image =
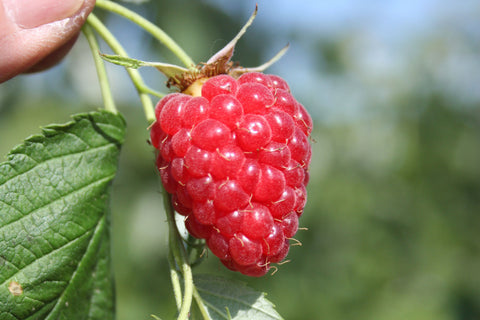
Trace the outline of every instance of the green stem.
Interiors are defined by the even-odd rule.
[[[182,302],[182,295],[180,282],[178,272],[176,267],[176,263],[174,259],[172,250],[169,250],[168,259],[170,270],[171,279],[174,295],[177,308],[178,311],[180,311]]]
[[[163,200],[169,227],[169,248],[173,256],[175,261],[180,268],[184,279],[184,293],[181,306],[177,320],[187,320],[193,298],[193,294],[194,288],[192,272],[185,249],[183,245],[183,240],[178,231],[175,219],[175,212],[171,202],[170,196],[164,190],[163,195]]]
[[[146,86],[143,86],[143,87],[139,85],[139,88],[142,92],[150,94],[159,98],[162,98],[167,94],[159,92]]]
[[[202,315],[202,317],[206,320],[211,320],[211,319],[208,313],[205,305],[203,301],[203,300],[195,287],[194,286],[193,296]]]
[[[192,271],[188,263],[184,262],[182,265],[182,269],[184,278],[185,289],[182,306],[179,313],[178,320],[187,320],[191,307],[193,295],[194,288]]]
[[[118,4],[108,0],[96,0],[96,6],[110,11],[118,14],[137,24],[166,46],[172,53],[176,55],[183,64],[188,68],[195,68],[195,63],[175,41],[170,37],[160,28],[141,16],[134,12]]]
[[[147,87],[144,83],[140,74],[137,70],[129,68],[125,68],[136,88],[143,106],[144,112],[148,122],[151,123],[155,121],[154,107],[148,93],[143,89]],[[105,26],[94,14],[90,14],[87,19],[87,22],[104,40],[116,54],[127,57],[128,56],[126,52],[121,45],[111,33]]]
[[[113,113],[117,113],[117,111],[110,86],[104,62],[101,58],[99,54],[99,48],[97,40],[93,31],[91,27],[87,24],[82,27],[82,31],[84,35],[87,40],[91,50],[97,72],[98,77],[103,100],[105,109]]]

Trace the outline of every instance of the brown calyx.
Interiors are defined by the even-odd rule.
[[[199,91],[204,82],[210,78],[222,74],[230,74],[234,67],[234,63],[230,61],[226,56],[225,59],[221,59],[212,63],[203,63],[196,67],[195,69],[187,71],[184,73],[168,79],[167,84],[168,88],[174,87],[178,88],[180,92],[194,96],[200,96]]]

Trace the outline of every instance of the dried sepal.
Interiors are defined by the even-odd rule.
[[[245,24],[233,39],[229,43],[216,53],[205,63],[198,64],[195,68],[187,69],[186,68],[170,64],[154,62],[148,62],[122,56],[101,54],[102,58],[109,62],[129,68],[137,68],[145,66],[154,67],[162,73],[168,78],[166,85],[169,87],[176,87],[182,92],[194,95],[205,81],[209,78],[222,74],[227,74],[237,78],[245,73],[252,72],[262,72],[269,67],[283,56],[287,50],[289,46],[288,44],[282,49],[272,58],[268,61],[260,66],[247,68],[243,67],[238,64],[231,61],[237,43],[253,22],[258,12],[258,5],[256,5],[254,11]]]
[[[259,66],[255,67],[245,68],[240,66],[238,67],[233,67],[229,72],[229,73],[232,77],[236,78],[240,76],[245,73],[252,72],[262,72],[268,68],[276,62],[285,54],[289,47],[289,44],[288,44],[283,48],[273,57],[270,60],[263,64]]]
[[[236,45],[238,41],[245,33],[248,28],[253,22],[257,14],[258,10],[258,5],[256,5],[255,10],[246,23],[235,37],[223,48],[215,54],[207,61],[206,65],[213,64],[227,63],[231,60]]]

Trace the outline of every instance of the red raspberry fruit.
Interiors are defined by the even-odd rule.
[[[303,106],[294,99],[286,82],[277,76],[252,72],[244,74],[237,79],[225,74],[214,76],[205,81],[201,89],[201,98],[179,93],[169,94],[158,103],[155,110],[157,120],[151,130],[152,145],[159,150],[157,164],[165,190],[171,194],[173,206],[178,213],[185,216],[186,227],[193,236],[205,239],[210,250],[230,269],[252,276],[261,276],[267,273],[271,263],[281,262],[288,253],[289,245],[288,239],[294,236],[298,228],[298,219],[302,214],[306,201],[306,185],[308,181],[308,168],[311,156],[311,148],[308,138],[312,130],[312,120]]]

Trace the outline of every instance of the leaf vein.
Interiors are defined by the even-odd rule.
[[[17,212],[21,214],[22,215],[24,215],[24,213],[12,205],[6,202],[2,199],[0,199],[0,203],[1,203],[5,204],[8,208],[12,209]]]
[[[62,303],[69,286],[75,278],[80,268],[88,255],[86,254],[90,251],[92,244],[93,243],[94,243],[96,239],[95,235],[99,234],[98,230],[104,227],[105,221],[105,216],[103,216],[99,221],[96,226],[94,232],[93,230],[92,235],[90,239],[84,254],[81,260],[77,265],[77,266],[64,289],[62,293],[59,297],[48,318],[46,319],[50,319],[50,315],[54,314],[54,310],[59,306],[61,305],[61,301]],[[90,304],[88,307],[90,308]]]
[[[98,152],[98,150],[112,147],[112,143],[105,140],[105,144],[94,147],[89,149],[74,151],[76,152],[66,153],[53,158],[45,159],[45,161],[39,162],[35,165],[28,169],[22,172],[18,172],[14,167],[14,170],[18,173],[8,178],[7,180],[0,183],[0,187],[1,187],[8,182],[22,175],[26,174],[37,167],[48,163],[55,160],[66,158],[80,154],[88,153],[92,152],[93,153]],[[2,162],[4,163],[0,163],[0,167],[2,165],[10,165],[13,169],[13,167],[10,162]],[[25,153],[21,153],[21,155],[26,155]]]
[[[232,296],[227,296],[219,294],[215,292],[211,291],[201,288],[197,288],[198,291],[203,292],[212,296],[226,300],[229,300],[240,304],[249,307],[250,309],[254,309],[262,313],[278,319],[282,319],[281,318],[277,318],[277,315],[271,313],[266,310],[264,310],[253,304],[249,304],[246,302]]]
[[[85,233],[80,234],[76,237],[70,241],[53,250],[34,260],[21,268],[18,268],[18,271],[10,276],[0,284],[0,287],[5,285],[8,280],[15,277],[23,270],[36,263],[40,260],[49,256],[53,254],[67,246],[74,242],[75,242],[86,234],[88,233],[88,229]]]
[[[203,303],[206,305],[215,312],[218,313],[218,314],[226,319],[228,319],[228,317],[227,313],[224,313],[216,307],[211,303],[207,301],[203,300]]]
[[[100,179],[92,181],[85,185],[81,187],[66,194],[62,195],[55,199],[53,199],[47,203],[27,213],[15,220],[11,221],[8,223],[2,226],[0,226],[0,231],[5,228],[12,224],[19,222],[25,218],[35,213],[52,205],[58,201],[64,199],[82,191],[83,190],[95,185],[95,184],[104,182],[113,179],[114,175],[115,174],[110,174],[110,175],[102,177]]]

